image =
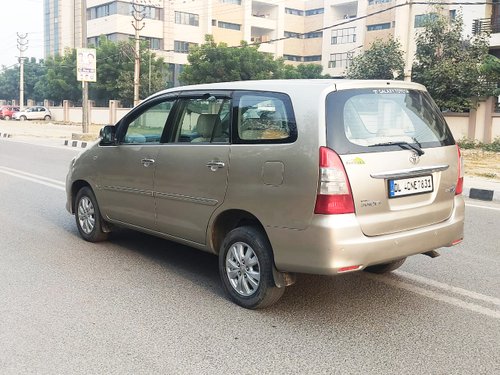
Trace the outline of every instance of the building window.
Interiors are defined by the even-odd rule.
[[[116,14],[123,15],[132,15],[135,10],[134,9],[133,4],[121,1],[115,1],[109,3],[89,8],[87,11],[87,18],[90,20],[94,19],[108,16]],[[157,8],[149,6],[142,6],[138,5],[137,9],[145,18],[155,20],[163,20],[163,11],[161,8]]]
[[[285,13],[288,14],[300,16],[304,16],[304,11],[302,10],[291,8],[285,8]]]
[[[241,29],[241,25],[239,24],[232,23],[220,21],[218,21],[218,27],[221,28],[229,29],[234,30],[239,30]]]
[[[456,9],[452,9],[454,10],[450,10],[449,13],[449,17],[451,21],[454,21],[456,19],[456,15],[457,13]]]
[[[311,56],[304,56],[303,61],[306,62],[321,61],[322,57],[321,55],[313,55]]]
[[[330,68],[345,68],[349,67],[351,62],[352,58],[350,53],[336,53],[330,55],[330,60],[328,64],[329,69]]]
[[[306,16],[310,16],[314,15],[323,14],[324,12],[324,8],[318,8],[316,9],[306,10],[305,13]]]
[[[369,6],[379,4],[388,3],[392,1],[393,0],[368,0],[368,4]]]
[[[185,12],[180,12],[176,11],[175,14],[175,23],[177,24],[181,24],[195,26],[199,26],[199,15]]]
[[[219,2],[227,4],[241,5],[241,0],[219,0]]]
[[[321,38],[323,34],[321,31],[319,32],[311,32],[303,34],[303,38],[306,39],[317,38]]]
[[[350,27],[352,28],[347,28],[335,30],[332,30],[331,43],[332,45],[341,44],[352,43],[356,42],[356,28],[354,27]]]
[[[183,41],[174,41],[174,52],[181,53],[185,53],[185,54],[189,53],[190,49],[191,48],[198,45],[195,43],[194,43]]]
[[[216,19],[212,19],[212,26],[217,26],[217,20]]]
[[[301,34],[300,33],[285,31],[284,33],[284,37],[289,38],[300,38]]]
[[[163,49],[162,40],[163,39],[148,37],[143,38],[149,43],[149,48],[152,50],[159,50]]]
[[[414,28],[424,27],[426,23],[435,19],[436,19],[437,15],[432,13],[429,14],[415,15]]]
[[[294,55],[283,54],[283,59],[290,61],[294,61],[299,62],[303,61],[303,60],[302,56]]]
[[[383,23],[379,24],[369,25],[367,27],[367,31],[375,31],[389,29],[391,28],[391,23],[389,22],[387,23]]]

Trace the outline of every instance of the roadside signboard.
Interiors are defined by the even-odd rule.
[[[96,49],[86,48],[77,48],[77,80],[79,81],[96,82]]]

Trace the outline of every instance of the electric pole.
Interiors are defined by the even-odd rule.
[[[135,54],[134,77],[134,106],[139,105],[139,98],[140,76],[140,44],[139,33],[145,26],[145,22],[142,22],[142,26],[140,26],[141,21],[145,18],[144,10],[144,6],[139,5],[134,1],[133,5],[133,10],[132,14],[135,21],[132,21],[132,25],[135,30]]]
[[[28,42],[30,42],[26,39],[28,35],[27,33],[21,34],[23,33],[17,33],[17,38],[18,36],[17,43],[17,47],[20,52],[19,62],[20,62],[20,103],[19,105],[21,110],[23,109],[24,105],[24,59],[25,59],[23,55],[24,53],[28,48]]]
[[[84,80],[82,83],[82,131],[84,134],[89,133],[88,98],[88,82]],[[87,48],[87,13],[86,0],[81,0],[81,35],[82,41],[81,39],[82,48]]]

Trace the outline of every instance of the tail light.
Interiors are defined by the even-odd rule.
[[[332,150],[326,147],[320,147],[319,170],[319,182],[318,191],[315,208],[315,213],[328,215],[331,214],[339,214],[354,213],[354,202],[348,178],[342,162],[339,156]]]
[[[455,191],[455,195],[459,195],[462,194],[463,190],[464,170],[464,161],[459,147],[457,144],[458,160],[458,178]]]

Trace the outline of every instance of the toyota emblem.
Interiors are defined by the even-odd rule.
[[[410,157],[409,156],[409,161],[413,164],[415,165],[419,163],[420,159],[420,156],[416,153],[412,153]]]

